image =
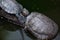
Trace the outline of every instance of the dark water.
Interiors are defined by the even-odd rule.
[[[52,19],[59,25],[59,30],[60,28],[60,0],[16,0],[23,5],[23,7],[27,8],[30,12],[35,11],[42,13],[46,15]],[[14,28],[19,26],[16,26],[10,23],[6,22],[0,20],[0,40],[21,40],[22,38],[19,30],[16,30],[19,28],[15,29],[17,28]],[[29,37],[24,33],[25,40],[33,40]],[[58,35],[54,40],[60,40],[60,33]],[[60,32],[60,30],[58,31]],[[10,30],[10,31],[9,32],[9,30]]]

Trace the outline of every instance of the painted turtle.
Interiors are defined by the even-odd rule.
[[[58,31],[58,27],[56,23],[52,20],[46,16],[40,13],[36,12],[32,12],[28,17],[27,15],[27,19],[25,25],[25,30],[27,30],[31,32],[37,39],[37,40],[41,40],[39,39],[44,40],[49,40],[53,39],[56,35]]]

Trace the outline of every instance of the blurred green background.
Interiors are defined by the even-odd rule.
[[[59,30],[60,28],[60,0],[18,0],[16,1],[23,5],[24,8],[26,8],[31,12],[35,11],[38,12],[42,13],[46,15],[52,19],[59,25]],[[18,29],[17,31],[18,27],[17,29],[13,27],[17,27],[17,26],[7,22],[8,21],[2,21],[0,18],[0,40],[21,40],[21,35],[19,31]],[[33,40],[29,37],[28,37],[24,32],[25,40]],[[58,35],[54,40],[60,40],[60,33]],[[58,31],[60,32],[60,30]],[[10,30],[10,31],[9,32],[9,30]]]

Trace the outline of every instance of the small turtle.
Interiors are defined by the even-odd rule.
[[[49,40],[53,39],[56,35],[58,31],[58,25],[52,20],[46,16],[40,13],[36,12],[33,12],[28,16],[27,17],[25,25],[25,30],[27,30],[31,32],[37,39],[37,40],[41,40],[39,39],[44,40]]]
[[[23,25],[25,23],[26,19],[26,17],[29,13],[27,9],[25,8],[23,8],[23,6],[15,1],[16,0],[0,0],[0,7],[9,14],[13,14],[16,15],[16,16],[18,19],[21,25]]]

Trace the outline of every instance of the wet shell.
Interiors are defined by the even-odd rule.
[[[23,6],[15,1],[16,0],[0,0],[0,7],[5,11],[8,13],[13,14],[19,13],[23,10]]]
[[[52,39],[52,38],[56,36],[54,35],[56,35],[58,31],[58,27],[56,23],[52,20],[46,16],[40,13],[36,12],[32,12],[27,18],[26,23],[24,24],[26,24],[25,28],[26,28],[30,31],[32,32],[30,33],[34,33],[33,34],[38,40],[42,39],[42,40],[46,39],[44,40]]]

